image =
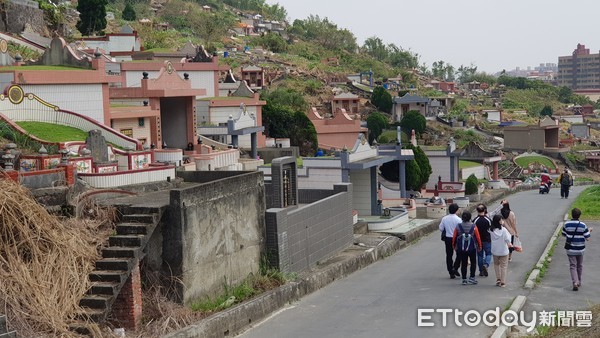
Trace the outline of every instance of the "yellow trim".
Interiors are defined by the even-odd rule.
[[[43,105],[57,111],[61,109],[58,106],[51,104],[45,101],[36,95],[32,93],[24,93],[23,89],[18,85],[11,85],[8,90],[8,98],[10,102],[16,105],[22,103],[22,102],[26,96],[30,100],[34,100],[34,99]],[[18,92],[20,97],[16,99],[13,98],[12,93],[16,93],[14,92]],[[3,100],[7,97],[3,94],[0,95],[0,100]]]
[[[13,85],[9,87],[8,92],[8,97],[10,102],[16,105],[21,103],[23,101],[24,97],[24,92],[22,88],[17,85]]]

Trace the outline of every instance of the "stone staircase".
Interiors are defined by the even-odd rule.
[[[86,295],[79,302],[84,311],[78,315],[79,319],[101,322],[105,320],[110,313],[113,305],[123,286],[129,277],[133,269],[145,255],[145,248],[159,222],[162,212],[161,208],[143,208],[137,207],[120,211],[123,215],[120,223],[116,224],[116,234],[109,237],[109,246],[102,249],[102,258],[96,262],[94,271],[89,274],[89,278],[92,284]],[[81,326],[75,325],[71,328],[78,333],[87,334],[86,330]]]
[[[0,315],[0,338],[16,338],[17,336],[15,331],[8,332],[7,326],[6,317],[5,315]]]
[[[502,178],[515,179],[519,177],[522,171],[522,169],[511,161],[502,161],[503,165],[499,170],[499,177]]]

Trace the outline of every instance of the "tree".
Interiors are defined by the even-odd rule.
[[[371,99],[371,103],[375,106],[380,110],[387,113],[390,113],[393,105],[393,101],[391,95],[387,90],[381,86],[378,86],[373,89],[373,91]]]
[[[471,82],[473,81],[472,77],[477,73],[477,66],[476,66],[472,64],[470,66],[466,66],[462,65],[457,69],[457,80],[461,83],[466,83]]]
[[[318,145],[317,135],[315,127],[305,113],[300,111],[294,111],[288,106],[277,105],[267,101],[267,105],[263,106],[262,122],[265,127],[266,133],[268,137],[279,138],[289,138],[292,145],[299,146],[300,154],[304,156],[314,155],[317,149]]]
[[[417,68],[419,64],[419,55],[402,49],[393,44],[388,44],[388,58],[387,60],[392,66],[402,68],[406,68],[410,69]]]
[[[471,174],[467,179],[465,183],[465,194],[468,195],[473,195],[478,193],[478,181],[477,177],[473,174]]]
[[[417,181],[418,187],[419,188],[426,184],[428,182],[429,178],[432,173],[432,168],[430,164],[429,159],[423,150],[419,146],[415,147],[411,144],[408,144],[407,147],[408,149],[412,149],[414,154],[415,159],[414,160],[417,164],[419,168],[420,174],[420,181]],[[415,190],[417,189],[412,189]]]
[[[553,110],[551,106],[547,105],[545,105],[541,111],[540,114],[542,116],[552,116],[553,114]]]
[[[295,35],[309,41],[313,41],[317,44],[327,49],[337,51],[342,50],[353,53],[355,52],[358,46],[356,42],[356,38],[353,33],[346,29],[338,29],[337,25],[331,22],[326,18],[322,19],[318,16],[311,15],[305,20],[295,20],[292,26],[288,29],[288,33]]]
[[[400,122],[401,129],[409,136],[414,129],[415,133],[419,135],[425,131],[426,127],[426,120],[424,116],[420,112],[416,110],[412,110],[405,113]]]
[[[79,0],[77,7],[77,11],[80,13],[79,20],[76,25],[77,29],[84,35],[94,35],[97,33],[101,34],[106,27],[107,23],[106,16],[106,10],[107,0]]]
[[[212,52],[216,51],[216,43],[222,41],[222,39],[226,37],[229,30],[234,24],[236,19],[228,13],[220,12],[204,12],[197,9],[188,13],[187,19],[191,28],[202,40],[208,52]]]
[[[270,90],[262,91],[260,96],[261,100],[265,100],[268,104],[276,106],[288,107],[293,111],[307,111],[309,107],[307,102],[304,97],[301,93],[293,89],[287,88],[278,88],[274,90]]]
[[[369,132],[369,141],[370,143],[377,139],[388,125],[388,120],[386,116],[379,112],[372,112],[367,119],[367,125]]]
[[[406,162],[406,178],[405,176],[406,184],[406,188],[409,190],[418,191],[423,186],[416,182],[420,182],[422,176],[420,168],[415,160]]]
[[[300,154],[303,156],[314,156],[318,148],[318,141],[316,129],[313,124],[305,113],[297,110],[292,116],[293,120],[290,129],[290,143],[299,147]]]
[[[135,21],[136,19],[136,13],[133,7],[130,3],[127,3],[124,8],[122,13],[122,17],[124,20],[131,21]]]
[[[384,61],[388,56],[388,49],[380,38],[374,36],[366,39],[363,45],[363,49],[367,54],[380,61]]]
[[[271,51],[275,53],[281,53],[287,51],[288,47],[287,43],[280,35],[275,33],[270,32],[263,36],[256,37],[253,43],[261,45],[266,49]]]
[[[267,103],[263,108],[262,120],[267,136],[275,138],[289,138],[292,145],[299,147],[300,152],[303,156],[312,155],[317,151],[318,143],[316,129],[308,117],[304,112],[308,109],[308,105],[302,94],[293,89],[279,88],[272,91],[266,91],[261,93],[261,99],[266,101]]]
[[[432,172],[432,169],[428,158],[424,152],[419,146],[415,147],[410,143],[403,148],[408,149],[412,149],[414,154],[414,160],[406,162],[406,175],[405,180],[407,189],[412,190],[419,190],[427,183]],[[395,160],[395,161],[388,162],[381,165],[380,170],[381,175],[387,180],[394,182],[399,182],[399,161]]]

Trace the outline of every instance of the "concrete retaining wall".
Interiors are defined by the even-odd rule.
[[[201,184],[191,185],[170,191],[170,203],[167,221],[162,226],[163,246],[163,266],[167,265],[168,269],[180,280],[177,284],[178,298],[187,304],[201,297],[218,295],[222,293],[224,284],[237,285],[250,274],[258,271],[264,243],[265,197],[262,174],[258,172],[251,173],[241,172],[236,175]],[[193,176],[194,172],[183,172],[182,175],[189,175]]]
[[[281,308],[290,302],[296,300],[321,288],[334,281],[344,277],[373,263],[378,260],[388,256],[405,245],[405,243],[396,238],[390,238],[384,243],[377,246],[372,250],[365,250],[360,254],[348,259],[334,263],[321,270],[309,275],[304,276],[295,282],[290,282],[280,287],[241,304],[211,316],[195,324],[165,336],[169,338],[182,338],[201,337],[206,338],[234,336],[245,330],[248,326],[259,322],[275,311]]]
[[[43,11],[37,7],[38,5],[36,2],[30,1],[19,3],[15,1],[9,1],[5,3],[6,9],[6,13],[1,16],[6,15],[6,21],[0,19],[0,30],[3,31],[13,33],[20,33],[25,29],[25,25],[28,24],[38,33],[42,33],[46,31],[46,24],[45,24]]]

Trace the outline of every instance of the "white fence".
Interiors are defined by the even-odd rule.
[[[100,129],[106,141],[123,148],[127,148],[138,149],[139,141],[128,137],[90,118],[71,112],[63,111],[54,106],[43,101],[33,94],[25,94],[25,98],[21,103],[16,105],[10,102],[6,96],[0,100],[0,112],[8,118],[14,121],[33,121],[50,123],[69,126],[86,131],[95,130]]]
[[[137,184],[144,183],[162,181],[168,180],[168,178],[175,179],[175,166],[165,166],[163,167],[156,167],[147,169],[122,171],[107,173],[94,173],[78,174],[78,177],[85,181],[91,186],[97,188],[110,188],[133,184]]]

